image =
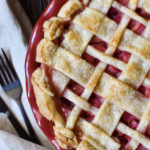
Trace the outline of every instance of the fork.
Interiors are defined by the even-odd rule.
[[[3,89],[7,95],[13,99],[18,105],[20,109],[26,125],[29,132],[30,136],[33,142],[37,144],[41,144],[40,143],[34,131],[26,114],[21,101],[22,89],[22,87],[20,81],[14,68],[7,56],[2,48],[1,49],[3,55],[0,54],[0,84]]]

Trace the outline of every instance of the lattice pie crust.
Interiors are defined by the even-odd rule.
[[[150,78],[147,76],[150,69],[150,21],[137,13],[135,9],[140,8],[149,14],[150,12],[150,0],[130,0],[127,6],[113,0],[68,0],[62,7],[59,12],[57,17],[53,17],[46,21],[43,26],[44,30],[44,37],[37,46],[36,57],[37,62],[43,64],[32,74],[32,82],[37,104],[40,110],[41,114],[49,120],[55,122],[54,131],[58,143],[63,149],[75,148],[78,150],[115,150],[122,149],[122,143],[116,140],[113,136],[114,132],[117,131],[131,138],[130,139],[124,148],[136,150],[141,145],[146,149],[150,149],[150,139],[144,134],[150,122],[150,108],[149,97],[147,97],[137,90],[141,85],[150,88]],[[120,120],[125,112],[128,112],[139,120],[138,125],[135,130]],[[62,115],[61,105],[58,105],[57,101],[61,101],[61,96],[71,102],[74,106],[67,116]],[[100,51],[90,44],[91,41],[95,36],[109,44],[104,52]],[[140,34],[136,33],[127,26],[133,19],[144,26],[144,31]],[[88,101],[93,93],[105,99],[99,109]],[[119,23],[116,22],[109,17],[108,13],[112,7],[122,13],[123,15]],[[131,55],[129,61],[125,62],[113,56],[118,49],[120,49]],[[67,84],[72,80],[84,88],[84,90],[81,95],[77,94],[70,89]],[[109,74],[106,69],[109,64],[120,70],[119,76],[115,77]],[[85,52],[93,58],[99,61],[95,66],[86,61],[82,56]],[[82,111],[91,112],[94,116],[91,122],[80,116]],[[49,78],[47,74],[45,67],[49,69]]]

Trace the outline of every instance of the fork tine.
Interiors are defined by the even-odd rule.
[[[14,68],[8,58],[3,49],[1,48],[2,51],[5,59],[7,63],[11,73],[14,78],[14,79],[18,79],[18,77]]]
[[[7,74],[9,81],[13,81],[13,79],[9,69],[8,70],[8,65],[7,67],[1,55],[0,56],[1,62],[3,66],[3,67],[5,70],[5,71]]]
[[[1,67],[0,65],[0,85],[3,86],[5,85],[5,82],[2,76]]]
[[[7,85],[9,83],[9,79],[6,72],[5,71],[2,65],[2,59],[0,54],[0,70],[2,78],[2,79],[6,80],[5,81]]]

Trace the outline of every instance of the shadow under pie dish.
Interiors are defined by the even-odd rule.
[[[36,55],[34,59],[38,63],[32,70],[32,83],[36,99],[36,103],[41,114],[48,120],[54,123],[53,129],[54,135],[58,145],[64,149],[91,150],[105,150],[134,149],[143,150],[150,149],[150,106],[149,102],[150,96],[150,10],[150,4],[148,0],[119,0],[115,1],[111,0],[68,0],[59,5],[57,13],[51,16],[46,16],[47,12],[41,17],[45,17],[40,26],[40,36],[35,43],[34,47]],[[31,41],[36,39],[33,33]],[[49,9],[52,4],[57,1],[52,1]],[[26,68],[30,65],[26,64]],[[34,117],[37,117],[36,112]],[[29,56],[28,54],[27,61]]]

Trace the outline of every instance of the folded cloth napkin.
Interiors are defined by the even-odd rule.
[[[13,135],[3,131],[0,131],[0,135],[1,147],[3,150],[48,150],[48,148],[45,148],[38,145],[34,144],[30,142],[26,142],[26,141]],[[7,145],[6,146],[5,141],[7,141]],[[15,148],[14,146],[15,143]]]
[[[29,38],[30,35],[32,30],[32,26],[18,0],[0,0],[0,48],[2,48],[7,52],[10,54],[13,64],[20,79],[23,89],[22,101],[27,114],[35,131],[43,146],[49,147],[52,150],[54,150],[53,146],[50,143],[43,133],[41,131],[37,125],[34,118],[30,107],[26,96],[25,79],[24,65],[26,52],[27,52],[27,46]],[[34,144],[21,139],[15,136],[16,134],[6,117],[6,116],[1,114],[0,117],[0,149],[6,150],[10,149],[13,150],[23,150],[27,149],[34,150],[34,149],[39,150],[45,150],[47,149],[42,147]],[[25,128],[25,125],[20,111],[17,105],[11,99],[6,96],[1,87],[0,90],[0,95],[5,101],[5,102],[8,106],[14,113],[24,128]],[[15,134],[13,135],[10,134]]]
[[[0,116],[0,121],[1,121],[0,125],[0,129],[4,129],[2,130],[0,130],[0,149],[5,150],[30,150],[28,149],[33,150],[48,150],[48,148],[45,148],[36,144],[34,144],[30,142],[28,142],[18,137],[17,138],[17,134],[16,132],[7,118],[6,115],[1,113]],[[6,143],[7,140],[7,145]]]

